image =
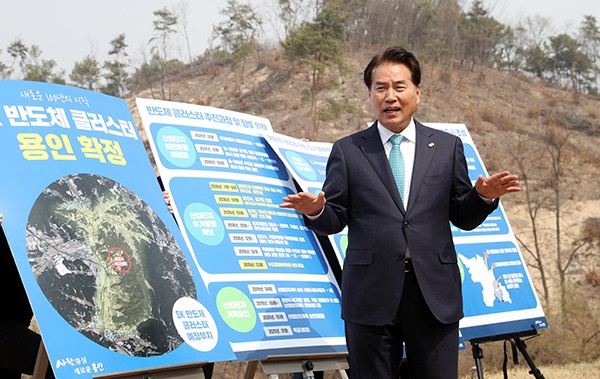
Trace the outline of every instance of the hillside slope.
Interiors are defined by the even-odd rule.
[[[595,148],[600,138],[600,98],[582,95],[526,78],[522,75],[496,71],[485,67],[470,67],[458,64],[445,65],[424,61],[421,103],[415,117],[423,122],[455,122],[467,125],[489,170],[496,170],[506,163],[501,146],[508,148],[508,139],[539,133],[538,129],[550,120],[554,123],[572,132],[570,143],[578,151],[572,163],[581,166],[600,162],[600,149]],[[168,100],[225,108],[268,118],[277,132],[296,137],[306,136],[310,122],[307,94],[309,87],[309,72],[306,68],[290,65],[279,50],[264,51],[245,62],[243,72],[240,65],[233,71],[229,60],[196,63],[187,66],[173,77]],[[330,85],[320,93],[319,108],[332,120],[320,121],[318,140],[332,142],[340,137],[364,127],[372,118],[367,99],[367,91],[362,81],[362,71],[372,54],[359,52],[346,56],[348,73],[343,76],[336,70],[329,74]],[[130,104],[135,109],[133,97],[153,98],[159,91],[144,89],[131,95]],[[588,187],[582,188],[588,198],[600,198],[600,191],[594,187],[595,193],[591,194]],[[592,166],[583,174],[597,173]]]
[[[484,67],[470,67],[458,64],[443,65],[423,60],[422,96],[416,118],[423,122],[463,123],[467,125],[489,172],[507,169],[517,172],[515,157],[522,158],[525,163],[547,158],[541,150],[545,128],[552,126],[568,133],[562,152],[562,171],[569,201],[600,201],[600,187],[596,185],[600,169],[600,97],[585,96],[516,74],[501,72]],[[172,80],[169,100],[217,107],[256,115],[270,119],[275,131],[298,138],[305,137],[311,124],[307,94],[309,87],[309,71],[305,68],[292,66],[283,58],[280,50],[264,51],[245,62],[243,73],[240,65],[233,71],[230,61],[197,62],[180,71]],[[346,56],[348,73],[343,76],[337,71],[332,71],[328,78],[335,83],[320,92],[319,108],[329,119],[320,121],[318,141],[330,142],[365,127],[372,118],[368,105],[367,91],[362,81],[362,71],[371,56],[370,52],[358,52]],[[152,98],[158,91],[145,89],[132,94],[129,103],[136,117],[134,97]],[[524,197],[518,195],[504,198],[505,203],[524,203]]]

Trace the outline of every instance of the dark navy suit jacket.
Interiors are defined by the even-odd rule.
[[[385,325],[391,322],[398,310],[404,282],[405,254],[408,245],[418,281],[425,299],[434,316],[443,323],[454,323],[463,317],[461,280],[449,222],[464,230],[475,229],[498,205],[498,199],[489,204],[478,195],[469,179],[462,142],[458,137],[425,126],[415,120],[416,132],[415,158],[408,204],[406,208],[402,204],[376,124],[367,129],[341,139],[334,143],[327,165],[326,178],[323,188],[327,202],[322,215],[315,220],[305,219],[307,225],[317,233],[325,235],[340,232],[347,224],[349,240],[342,275],[342,316],[344,320],[365,325]]]

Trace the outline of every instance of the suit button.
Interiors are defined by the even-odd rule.
[[[405,228],[409,228],[410,224],[407,220],[405,223],[404,221],[404,224]]]

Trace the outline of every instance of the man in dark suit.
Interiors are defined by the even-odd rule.
[[[463,316],[461,282],[450,224],[466,230],[475,229],[498,205],[498,198],[506,193],[520,191],[517,176],[502,172],[486,178],[480,176],[473,187],[469,178],[461,140],[454,136],[425,126],[412,118],[420,101],[420,64],[413,54],[400,47],[392,47],[371,59],[364,72],[364,81],[368,89],[370,104],[377,121],[367,129],[341,139],[334,144],[328,161],[323,191],[317,195],[303,192],[284,197],[281,208],[293,208],[304,214],[307,225],[319,235],[335,234],[348,225],[348,243],[342,276],[342,317],[345,321],[351,379],[395,379],[399,377],[399,369],[405,344],[408,369],[412,379],[452,379],[458,376],[459,321]],[[400,169],[393,172],[389,162],[395,133],[403,135],[399,147],[403,161]]]

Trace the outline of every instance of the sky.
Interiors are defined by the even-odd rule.
[[[582,21],[584,15],[590,15],[595,16],[598,23],[600,24],[600,1],[596,0],[483,0],[484,7],[489,10],[496,19],[505,24],[514,25],[519,20],[525,17],[538,15],[550,19],[554,28],[554,33],[558,34],[566,32],[570,34],[576,32]],[[467,5],[471,3],[467,0],[462,0]]]
[[[142,51],[149,52],[148,43],[153,34],[154,11],[164,8],[172,9],[184,3],[188,10],[187,26],[193,57],[202,54],[208,46],[213,26],[224,20],[220,12],[226,5],[225,0],[103,0],[99,1],[79,0],[2,0],[0,7],[0,61],[7,63],[10,57],[6,52],[8,45],[20,37],[26,46],[37,45],[42,51],[42,59],[53,59],[68,75],[75,61],[80,61],[87,55],[91,55],[101,62],[109,59],[107,52],[110,48],[110,41],[120,34],[125,34],[129,57],[135,66],[143,62]],[[538,15],[549,18],[554,26],[554,34],[566,32],[575,33],[585,15],[594,15],[600,24],[600,0],[484,0],[483,5],[491,11],[494,17],[505,24],[514,25],[521,17]],[[238,0],[242,3],[249,1],[265,19],[267,31],[273,17],[273,0]],[[188,58],[184,42],[180,39],[180,51],[172,51],[173,55],[186,62]],[[272,42],[277,40],[276,35],[267,36]],[[471,0],[461,0],[467,7]]]
[[[80,61],[87,55],[92,55],[102,62],[108,59],[108,52],[111,48],[110,41],[120,34],[124,34],[130,60],[142,62],[142,50],[149,51],[148,43],[153,34],[154,11],[165,8],[172,9],[179,4],[187,4],[188,14],[187,26],[193,55],[199,55],[207,48],[213,25],[225,19],[219,12],[225,5],[225,1],[203,0],[102,0],[93,1],[85,0],[1,0],[0,11],[0,58],[5,63],[8,56],[6,49],[9,44],[20,37],[26,46],[37,45],[42,51],[42,59],[54,59],[59,66],[70,71],[74,61]],[[187,53],[182,39],[181,46],[181,57],[187,61]]]

